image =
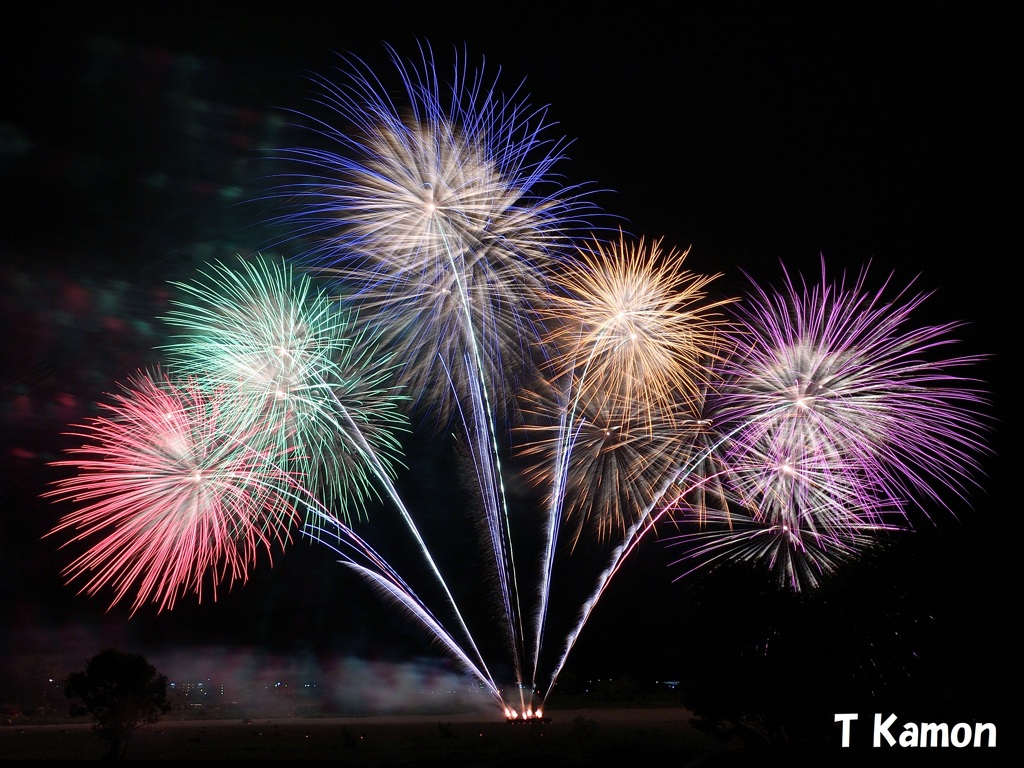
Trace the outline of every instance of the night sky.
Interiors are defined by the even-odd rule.
[[[1008,386],[1019,343],[1015,314],[1017,240],[1008,231],[1019,219],[1020,50],[1009,19],[944,7],[873,17],[859,10],[808,16],[762,10],[643,12],[626,5],[608,15],[554,11],[552,6],[374,2],[359,11],[295,2],[260,11],[260,3],[172,4],[132,17],[101,3],[43,4],[27,27],[6,26],[0,59],[5,73],[0,110],[0,301],[6,350],[1,367],[0,655],[49,654],[75,664],[109,644],[159,657],[263,652],[280,659],[356,658],[395,661],[440,656],[424,638],[336,566],[326,549],[299,541],[244,585],[199,606],[187,599],[171,614],[143,608],[136,616],[62,584],[59,540],[41,539],[64,509],[37,499],[60,471],[47,467],[65,443],[60,434],[130,373],[159,360],[160,318],[172,293],[166,281],[189,278],[206,260],[253,252],[266,242],[266,149],[297,140],[285,110],[309,110],[312,73],[329,75],[346,51],[389,73],[383,42],[412,57],[424,40],[446,66],[455,51],[485,65],[510,90],[519,85],[573,143],[560,170],[569,183],[590,183],[601,206],[631,232],[691,250],[688,268],[725,274],[716,287],[725,294],[780,280],[780,264],[816,276],[822,255],[833,276],[871,264],[872,286],[887,278],[934,294],[916,316],[920,323],[965,320],[959,352],[991,355],[976,371],[992,392],[992,452],[977,491],[933,519],[877,557],[838,577],[827,600],[803,605],[773,593],[746,573],[711,573],[673,584],[669,553],[653,540],[627,565],[582,636],[566,672],[569,680],[610,675],[681,678],[700,656],[737,638],[800,633],[792,663],[819,664],[821,680],[852,675],[847,659],[900,671],[899,693],[935,691],[937,677],[949,675],[948,695],[994,701],[1020,679],[1010,613],[1019,606],[1019,511],[1010,490],[1017,423]],[[444,474],[449,454],[414,444],[406,478],[432,519],[459,505]],[[441,548],[473,547],[463,519]],[[910,640],[875,642],[907,629]],[[857,648],[883,645],[877,659]]]

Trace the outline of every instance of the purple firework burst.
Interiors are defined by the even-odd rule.
[[[686,558],[705,563],[717,557],[764,560],[794,589],[817,585],[818,576],[861,551],[878,531],[909,526],[911,510],[951,509],[950,497],[962,497],[980,473],[979,457],[986,452],[983,408],[987,398],[978,380],[960,375],[960,371],[979,362],[979,356],[946,356],[959,323],[917,326],[910,319],[928,295],[904,288],[888,299],[891,277],[876,292],[868,289],[866,267],[853,281],[828,279],[823,263],[820,284],[794,279],[784,270],[782,289],[774,292],[754,286],[730,338],[733,352],[722,368],[723,385],[709,404],[720,436],[731,508],[709,517],[706,529],[672,540],[688,547]]]

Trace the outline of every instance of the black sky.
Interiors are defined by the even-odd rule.
[[[978,370],[993,392],[996,427],[981,489],[958,507],[960,522],[941,516],[907,555],[914,572],[891,556],[878,583],[904,590],[943,629],[959,624],[966,655],[993,653],[976,675],[1007,683],[999,652],[1009,648],[1007,610],[1016,606],[1019,575],[1011,565],[1021,538],[1010,469],[1016,464],[1010,372],[1018,355],[1015,224],[1019,223],[1020,66],[1016,24],[996,13],[940,4],[875,16],[854,8],[801,13],[733,6],[660,12],[619,4],[613,12],[555,10],[554,4],[499,6],[376,2],[354,11],[348,4],[183,3],[132,7],[95,3],[46,3],[27,24],[6,26],[3,45],[4,94],[0,102],[0,244],[4,258],[4,335],[12,346],[3,363],[4,471],[1,651],[91,654],[95,642],[139,647],[261,646],[285,655],[310,652],[382,657],[433,653],[412,628],[393,618],[350,580],[337,579],[327,553],[302,543],[216,604],[183,607],[172,615],[104,613],[105,601],[80,597],[60,581],[57,541],[40,539],[59,511],[37,501],[66,416],[79,419],[91,400],[152,359],[153,328],[77,328],[61,345],[60,305],[88,278],[128,320],[156,319],[168,277],[186,277],[198,262],[257,247],[252,208],[237,204],[258,191],[253,161],[271,115],[308,107],[308,73],[329,74],[345,51],[386,67],[382,41],[415,56],[417,41],[428,41],[442,62],[457,49],[496,72],[510,89],[520,82],[573,142],[562,170],[568,180],[610,190],[599,202],[631,231],[691,249],[690,268],[724,274],[722,291],[779,279],[779,263],[815,274],[822,254],[833,274],[870,264],[873,275],[936,293],[919,317],[923,322],[965,320],[963,351],[993,356]],[[693,596],[672,582],[666,554],[652,542],[609,594],[578,646],[575,674],[686,674],[685,635],[716,630],[692,625]],[[181,114],[162,112],[175,86],[200,103],[207,139],[192,145]],[[718,594],[732,631],[752,597]],[[441,483],[424,494],[442,506]],[[871,612],[863,592],[854,615]]]

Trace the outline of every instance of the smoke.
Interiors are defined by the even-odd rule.
[[[238,708],[247,714],[356,716],[387,714],[446,714],[493,711],[495,701],[473,679],[452,670],[443,661],[424,659],[397,662],[344,657],[331,659],[273,654],[251,649],[206,648],[172,650],[153,654],[149,660],[170,680],[173,695],[209,710]]]

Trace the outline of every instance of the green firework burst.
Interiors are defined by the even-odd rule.
[[[289,265],[260,257],[251,262],[241,261],[237,269],[214,262],[193,282],[175,284],[188,298],[176,301],[164,320],[180,331],[165,348],[175,368],[223,391],[238,411],[262,426],[261,435],[278,446],[291,472],[329,505],[340,504],[344,519],[363,515],[368,501],[377,496],[378,481],[384,473],[391,479],[402,450],[396,434],[407,427],[399,405],[405,398],[388,382],[392,380],[390,362],[378,354],[375,334],[356,330],[354,314],[316,287],[308,275],[296,275]]]

